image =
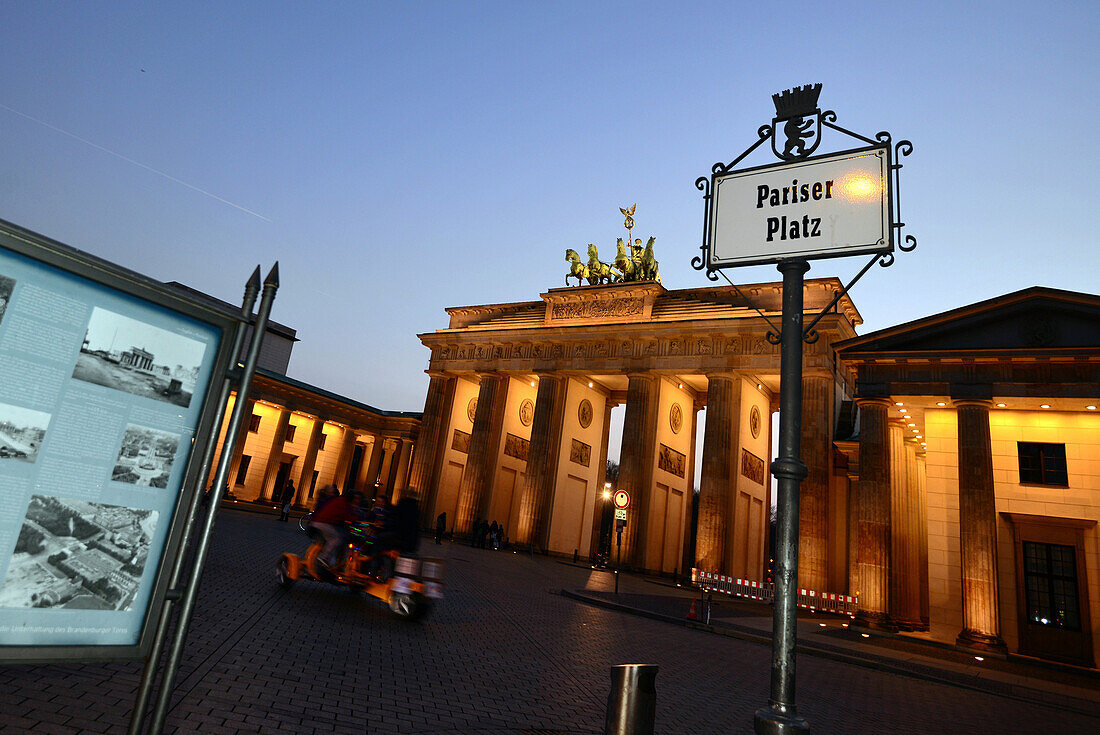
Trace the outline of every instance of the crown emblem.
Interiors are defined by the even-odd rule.
[[[817,84],[800,86],[772,95],[776,111],[777,120],[799,117],[805,117],[813,114],[818,109],[818,98],[823,84]]]

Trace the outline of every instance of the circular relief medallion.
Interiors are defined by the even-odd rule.
[[[467,414],[470,421],[472,424],[475,420],[476,412],[477,409],[478,399],[475,395],[475,397],[471,398],[468,404],[467,410]]]
[[[588,428],[592,422],[593,414],[593,410],[591,402],[587,399],[582,399],[578,409],[578,419],[582,428]]]
[[[530,426],[533,420],[534,404],[530,399],[524,399],[519,408],[519,416],[521,423],[525,426]]]
[[[674,433],[679,433],[682,427],[683,419],[682,409],[678,403],[674,403],[671,408],[670,413],[670,424],[671,428]]]
[[[749,420],[749,426],[753,438],[757,438],[759,436],[761,428],[761,415],[758,406],[753,406],[750,411]]]

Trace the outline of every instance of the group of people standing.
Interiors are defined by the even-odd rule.
[[[491,548],[495,550],[500,548],[504,539],[504,531],[503,526],[499,524],[494,520],[491,524],[487,521],[483,520],[478,520],[474,526],[472,536],[472,545],[477,548]]]

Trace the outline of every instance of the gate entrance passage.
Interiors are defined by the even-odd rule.
[[[764,337],[781,312],[781,283],[750,284],[741,287],[763,316],[730,286],[669,290],[654,281],[551,289],[537,301],[448,308],[448,327],[418,336],[431,351],[428,394],[408,487],[420,497],[426,525],[446,511],[449,530],[465,536],[478,521],[498,521],[509,541],[554,554],[596,555],[606,500],[603,494],[611,408],[626,404],[617,487],[631,493],[630,519],[623,537],[623,561],[635,569],[659,572],[714,569],[728,575],[762,579],[766,569],[770,499],[771,416],[778,407],[779,349]],[[847,589],[848,484],[845,466],[834,457],[833,432],[840,399],[852,391],[836,368],[832,343],[852,337],[862,318],[846,295],[816,327],[821,338],[806,347],[802,448],[811,475],[802,483],[801,586],[817,589]],[[805,314],[816,315],[843,286],[836,278],[805,281]],[[696,540],[693,550],[691,525],[698,411],[706,407]]]

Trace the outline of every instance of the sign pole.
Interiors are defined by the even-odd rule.
[[[163,732],[169,704],[180,662],[183,647],[197,595],[199,582],[210,546],[217,506],[221,499],[228,477],[231,452],[222,451],[209,501],[211,507],[201,530],[193,564],[193,571],[184,591],[181,609],[153,714],[150,733],[158,735]],[[243,414],[252,380],[257,365],[261,343],[266,329],[275,294],[279,286],[278,264],[277,261],[265,279],[261,298],[254,326],[254,333],[240,378],[237,398],[225,437],[235,437],[243,420]]]
[[[172,604],[165,604],[158,623],[151,652],[145,664],[128,731],[128,735],[137,735],[142,727],[158,668],[160,655],[168,632],[169,620],[172,610]],[[241,311],[242,326],[236,330],[232,351],[233,365],[223,381],[217,404],[223,415],[230,391],[232,381],[229,375],[236,372],[236,360],[240,354],[248,321],[260,290],[261,278],[258,265],[246,285]],[[190,541],[204,493],[204,487],[217,441],[217,434],[213,432],[204,450],[198,481],[200,485],[197,489],[188,512],[181,543],[185,547]],[[169,603],[178,599],[178,587],[183,571],[185,553],[180,553],[173,568],[169,584]],[[231,446],[232,439],[225,441],[225,446]],[[212,506],[208,512],[215,512]]]
[[[619,581],[619,577],[621,573],[621,556],[622,534],[624,523],[621,521],[616,521],[617,551],[617,559],[615,575],[615,594],[618,595]]]
[[[810,267],[805,259],[782,260],[777,267],[783,276],[780,388],[779,458],[770,467],[777,480],[777,511],[776,572],[773,623],[771,684],[769,706],[755,712],[754,728],[757,735],[784,735],[810,732],[809,722],[797,715],[795,704],[795,652],[797,628],[798,534],[799,485],[809,471],[800,458],[801,405],[802,401],[803,277]]]

